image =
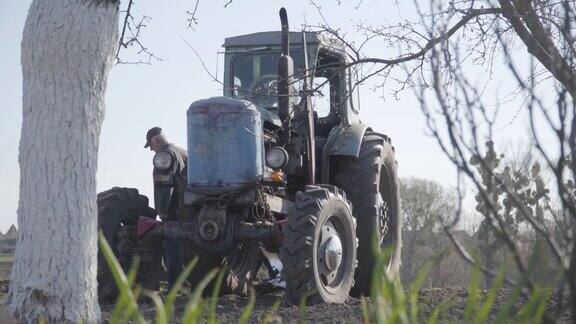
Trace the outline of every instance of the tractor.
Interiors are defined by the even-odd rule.
[[[125,268],[136,255],[139,261],[138,279],[144,288],[154,289],[162,272],[161,239],[179,239],[179,256],[184,264],[196,257],[200,259],[188,279],[194,286],[213,268],[225,270],[222,293],[246,294],[262,263],[263,250],[278,255],[282,265],[282,278],[285,282],[285,299],[298,305],[304,297],[310,303],[342,303],[350,296],[369,295],[377,251],[385,249],[392,252],[386,270],[389,277],[399,276],[401,245],[401,225],[399,187],[394,149],[388,136],[376,132],[368,125],[359,120],[358,78],[348,48],[342,41],[318,32],[289,32],[286,9],[280,9],[281,31],[263,32],[227,38],[224,43],[225,66],[223,96],[194,101],[187,110],[188,158],[187,183],[176,183],[183,188],[182,204],[177,221],[157,222],[155,210],[148,206],[148,198],[129,188],[115,188],[98,194],[99,226]],[[110,273],[100,255],[98,277],[100,299],[112,296],[116,293]],[[157,240],[142,242],[139,237],[141,231],[153,232]]]

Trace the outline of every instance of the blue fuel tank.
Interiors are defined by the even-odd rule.
[[[191,104],[187,112],[188,162],[188,189],[196,193],[203,194],[221,194],[248,185],[255,184],[262,176],[264,172],[264,160],[262,130],[262,122],[260,113],[252,103],[248,101],[223,97],[213,97],[208,99],[198,100]]]

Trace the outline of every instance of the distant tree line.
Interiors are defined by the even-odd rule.
[[[471,257],[493,271],[504,268],[509,279],[518,280],[520,275],[513,258],[520,258],[530,269],[531,280],[538,284],[553,284],[556,279],[558,266],[542,236],[536,235],[535,230],[527,224],[528,220],[522,213],[529,213],[539,220],[548,231],[558,232],[560,226],[558,214],[562,212],[551,196],[541,164],[528,153],[511,159],[496,153],[493,142],[487,142],[485,154],[473,156],[471,160],[493,202],[497,204],[503,216],[503,228],[519,247],[517,254],[505,248],[505,237],[490,230],[489,218],[484,216],[489,213],[482,194],[475,193],[475,210],[459,211],[466,216],[459,219],[462,223],[455,225],[451,232],[465,248],[472,253]],[[472,269],[459,253],[444,230],[453,227],[459,204],[456,190],[445,188],[434,181],[416,178],[403,178],[401,182],[401,192],[404,221],[403,226],[404,243],[403,248],[402,281],[406,284],[413,281],[423,270],[425,264],[431,264],[423,288],[469,287]],[[515,196],[521,198],[521,205],[513,204],[508,193],[499,186],[491,179],[492,175],[505,179],[509,187],[514,189]],[[493,277],[486,274],[483,278],[483,288],[492,287]],[[518,205],[525,210],[520,211]]]

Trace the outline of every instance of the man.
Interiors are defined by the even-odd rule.
[[[187,165],[187,151],[169,142],[160,127],[154,127],[147,132],[145,148],[149,147],[151,151],[156,153],[153,159],[154,199],[155,208],[162,221],[172,221],[177,220],[177,212],[181,207],[183,194],[187,181],[186,169]],[[168,289],[172,287],[179,275],[182,269],[179,259],[178,244],[177,240],[171,239],[165,239],[165,262],[167,266],[168,274]]]

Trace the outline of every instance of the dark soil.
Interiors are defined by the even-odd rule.
[[[301,309],[297,306],[287,304],[283,302],[283,291],[277,291],[257,295],[255,306],[249,321],[255,323],[262,323],[266,317],[271,323],[289,323],[300,322],[301,316]],[[340,305],[335,305],[325,304],[306,307],[305,311],[306,321],[314,323],[362,323],[362,313],[359,299],[351,298],[346,304]],[[219,323],[237,323],[249,302],[249,297],[238,296],[234,295],[226,295],[219,298],[217,306],[217,319]],[[184,308],[188,300],[188,296],[184,295],[177,299],[176,317],[177,321],[181,318]],[[154,306],[143,303],[141,308],[146,318],[154,319]],[[103,321],[109,321],[113,305],[102,305]],[[280,302],[279,306],[275,312],[273,307],[276,302]]]
[[[260,323],[267,319],[274,323],[290,323],[301,322],[302,312],[306,322],[317,323],[363,323],[361,300],[357,298],[351,298],[344,304],[325,304],[309,306],[302,310],[297,306],[287,304],[283,302],[283,291],[266,287],[261,287],[257,293],[255,306],[249,321],[253,323]],[[419,318],[423,323],[429,318],[434,310],[441,304],[446,305],[440,315],[440,322],[461,322],[463,318],[468,292],[466,288],[447,288],[445,289],[432,289],[422,290],[419,297],[421,306]],[[249,297],[226,295],[219,298],[217,306],[217,319],[219,323],[233,323],[238,321],[249,302]],[[491,315],[492,320],[499,308],[505,304],[510,298],[512,291],[504,289],[498,293]],[[189,297],[187,293],[182,293],[178,298],[176,304],[176,322],[180,319]],[[155,314],[153,305],[143,301],[140,306],[145,317],[152,320]],[[110,320],[113,305],[102,305],[102,320],[106,323]],[[2,303],[8,287],[8,281],[0,280],[0,303]],[[524,300],[520,299],[514,302],[514,310],[516,311],[523,305]],[[569,314],[564,314],[564,322],[570,322]],[[279,308],[273,311],[273,304],[280,302]],[[551,307],[555,306],[556,302],[553,298]]]
[[[296,306],[283,302],[283,291],[273,291],[262,289],[257,294],[255,306],[250,319],[250,323],[261,323],[266,319],[273,323],[292,323],[301,322],[304,315],[305,322],[316,323],[364,323],[361,298],[351,298],[344,304],[324,304],[308,306],[303,310]],[[441,322],[462,322],[469,291],[465,288],[447,288],[445,289],[429,289],[421,290],[419,296],[419,322],[426,322],[438,307],[442,308],[439,318]],[[227,295],[219,298],[217,306],[217,321],[227,323],[238,322],[249,302],[249,297]],[[511,298],[512,290],[502,289],[497,295],[494,306],[489,317],[494,319],[499,309]],[[177,307],[176,320],[180,319],[189,296],[184,293],[177,299]],[[153,306],[142,303],[141,308],[147,318],[153,319],[155,313]],[[520,298],[513,303],[512,310],[516,313],[526,301]],[[104,321],[109,320],[112,305],[102,307]],[[570,322],[570,317],[565,313],[564,322]],[[275,311],[273,306],[277,302],[281,303]],[[555,307],[555,300],[553,299],[550,306]],[[480,291],[481,295],[485,295],[487,291]],[[368,305],[370,300],[366,299]]]

